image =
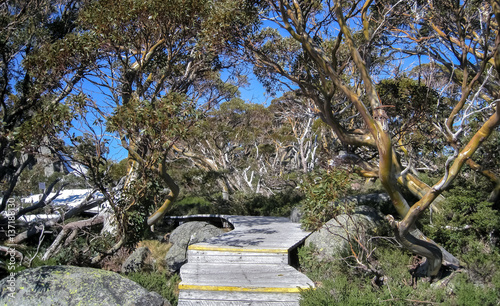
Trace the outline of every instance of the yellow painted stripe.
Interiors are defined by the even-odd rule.
[[[230,252],[242,252],[263,253],[288,253],[288,249],[249,249],[245,248],[229,247],[206,246],[194,245],[190,245],[188,248],[189,250],[208,251]]]
[[[250,287],[228,286],[221,286],[199,285],[189,285],[180,283],[182,284],[177,285],[179,290],[193,290],[210,291],[214,291],[251,292],[274,293],[299,293],[304,290],[311,289],[311,287],[302,287],[304,288],[297,287],[293,288],[293,287],[286,288],[274,287]]]

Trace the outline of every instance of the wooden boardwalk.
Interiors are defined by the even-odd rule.
[[[180,269],[181,282],[179,286],[179,306],[194,305],[280,305],[284,306],[299,305],[300,291],[314,287],[313,281],[289,265],[291,260],[290,252],[303,242],[309,233],[301,230],[299,224],[290,222],[287,218],[274,217],[218,216],[233,225],[234,230],[201,243],[189,246],[187,254],[188,262]],[[203,216],[195,216],[199,219]]]

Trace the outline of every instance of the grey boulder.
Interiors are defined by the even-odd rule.
[[[324,224],[320,229],[312,233],[305,241],[305,246],[313,246],[320,260],[331,260],[340,257],[344,257],[346,251],[349,251],[349,243],[350,235],[346,233],[361,235],[365,235],[371,232],[376,232],[381,226],[381,217],[375,209],[367,206],[358,206],[354,213],[349,215],[345,214],[340,215]]]
[[[90,268],[69,266],[44,266],[26,270],[17,273],[0,281],[0,305],[70,305],[151,305],[166,306],[171,304],[157,293],[148,291],[136,283],[114,272]]]
[[[206,222],[194,221],[192,222],[188,222],[183,224],[178,227],[171,233],[169,241],[173,244],[166,256],[165,260],[168,267],[171,272],[175,272],[179,270],[182,265],[187,262],[187,256],[186,258],[187,249],[189,245],[205,241],[213,237],[218,236],[224,233],[224,230]]]
[[[121,271],[123,273],[135,272],[139,272],[143,270],[143,269],[146,265],[145,261],[147,257],[151,254],[150,250],[146,247],[141,247],[137,249],[125,260],[125,261],[122,266]]]

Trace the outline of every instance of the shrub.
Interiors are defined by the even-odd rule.
[[[462,274],[457,276],[457,280],[455,288],[456,302],[452,304],[463,305],[498,305],[500,298],[500,293],[498,292],[498,288],[492,288],[485,286],[479,286],[473,283],[468,279],[466,274]]]
[[[326,222],[336,216],[343,213],[351,212],[354,207],[343,205],[344,203],[337,200],[345,197],[350,186],[350,173],[344,170],[335,169],[321,170],[314,171],[304,176],[303,182],[300,187],[304,194],[305,198],[302,203],[303,216],[302,223],[305,228],[311,230],[318,229]]]
[[[219,207],[221,211],[228,214],[262,216],[289,216],[293,207],[299,203],[302,199],[302,197],[300,193],[293,189],[288,189],[270,196],[266,196],[259,194],[237,193],[232,197],[231,201],[224,203],[220,203]]]
[[[489,282],[478,284],[469,270],[455,272],[446,281],[449,285],[433,284],[426,282],[413,282],[408,270],[415,256],[391,244],[379,242],[374,254],[380,261],[379,263],[383,276],[377,281],[372,274],[364,273],[347,265],[345,261],[340,260],[329,262],[321,262],[317,260],[312,248],[304,247],[299,250],[299,259],[301,268],[317,285],[317,290],[309,290],[302,292],[301,305],[371,305],[385,303],[389,305],[415,305],[437,303],[444,305],[497,305],[500,300],[500,293],[497,288],[500,283],[500,274],[496,273],[492,275]]]
[[[204,214],[208,214],[217,213],[213,203],[202,197],[190,195],[186,195],[186,196],[179,200],[174,203],[172,208],[169,212],[170,215],[176,215],[181,216],[181,215]]]

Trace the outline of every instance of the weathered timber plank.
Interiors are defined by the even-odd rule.
[[[191,289],[218,290],[273,292],[298,292],[300,288],[306,289],[314,285],[310,279],[290,266],[286,265],[264,264],[260,265],[254,264],[210,264],[188,263],[182,267],[180,276],[182,281],[178,289]]]
[[[187,301],[183,301],[185,300],[177,302],[179,306],[300,306],[299,302],[274,302],[270,301],[266,302],[259,302],[251,301],[253,302],[243,301]]]
[[[300,295],[299,293],[292,294],[272,293],[237,292],[220,292],[187,290],[185,291],[180,291],[179,300],[184,303],[179,302],[179,305],[274,305],[299,305]]]
[[[299,224],[290,222],[288,219],[277,217],[259,217],[237,216],[228,216],[227,220],[233,224],[234,230],[219,236],[211,238],[208,241],[191,246],[191,248],[202,247],[207,249],[228,248],[228,247],[255,250],[263,249],[270,250],[275,250],[282,252],[292,249],[302,242],[309,234],[301,229]]]
[[[181,306],[300,306],[299,302],[292,302],[258,301],[232,301],[210,300],[179,300],[178,305]]]
[[[212,291],[186,290],[179,293],[179,298],[185,299],[198,300],[221,300],[249,301],[259,301],[263,302],[267,301],[290,302],[298,301],[300,298],[300,293],[271,293],[249,292],[234,292]]]
[[[288,264],[288,253],[268,253],[260,252],[256,253],[252,252],[232,252],[212,251],[208,251],[188,250],[188,254],[189,262],[194,263],[236,263],[275,264]]]

